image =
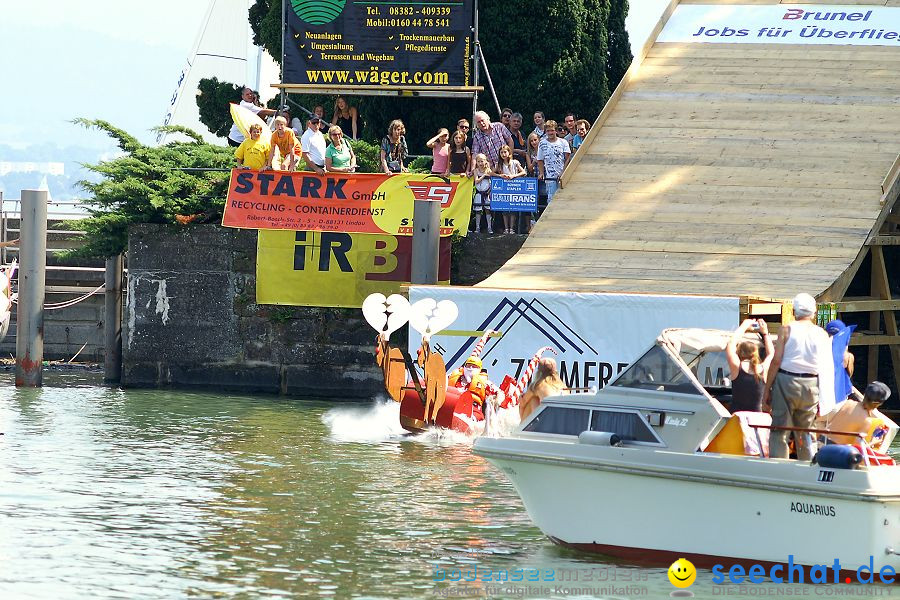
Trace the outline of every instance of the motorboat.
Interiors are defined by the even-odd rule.
[[[873,562],[876,569],[888,564],[900,573],[900,467],[884,455],[897,432],[897,424],[876,411],[869,434],[859,436],[861,447],[869,452],[856,461],[823,461],[825,446],[812,461],[767,458],[766,434],[773,428],[767,413],[729,413],[730,387],[725,349],[732,332],[700,329],[670,329],[662,332],[648,351],[605,388],[593,394],[551,396],[508,437],[477,439],[473,450],[499,468],[513,483],[534,523],[555,543],[644,563],[664,565],[684,556],[699,566],[734,563],[832,565],[835,559],[851,570]]]

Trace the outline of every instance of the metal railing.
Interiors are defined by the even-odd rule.
[[[19,200],[7,200],[0,191],[0,264],[9,264],[13,257],[17,257],[19,253],[18,241],[20,233],[20,223],[21,213]],[[64,281],[75,278],[87,280],[91,282],[103,282],[105,269],[100,267],[48,265],[46,268],[48,281]],[[49,201],[48,206],[48,222],[63,223],[88,216],[86,204],[74,201]],[[75,248],[77,244],[71,238],[84,232],[69,228],[54,228],[48,227],[47,234],[48,239],[47,248],[48,255]],[[53,284],[46,286],[45,293],[53,294],[83,295],[95,290],[97,285],[67,285]],[[84,277],[77,277],[80,273]]]

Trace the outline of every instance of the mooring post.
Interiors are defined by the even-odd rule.
[[[415,200],[414,203],[411,272],[411,284],[437,284],[439,267],[440,221],[441,201]]]
[[[104,366],[104,382],[109,383],[119,383],[121,379],[122,357],[122,295],[123,273],[123,254],[107,258],[105,265],[105,310],[104,323],[105,343]]]
[[[42,387],[43,336],[43,309],[45,297],[45,281],[48,190],[22,190],[21,197],[19,256],[18,300],[16,316],[16,363],[15,386],[20,387]]]

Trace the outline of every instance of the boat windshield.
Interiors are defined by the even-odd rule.
[[[725,351],[708,351],[698,355],[692,362],[685,361],[688,365],[690,369],[705,388],[712,393],[714,391],[730,391],[731,383],[728,377],[729,373],[729,368]],[[682,353],[682,358],[685,358]]]
[[[650,350],[628,368],[612,385],[626,387],[701,395],[701,393],[680,367],[660,345],[654,345]],[[685,357],[695,364],[698,357]]]

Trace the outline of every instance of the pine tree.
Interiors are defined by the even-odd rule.
[[[200,121],[208,127],[209,131],[221,137],[227,137],[233,122],[228,106],[229,103],[240,103],[243,84],[234,84],[226,82],[220,82],[214,77],[210,79],[201,79],[198,85],[199,93],[196,100],[198,107]]]
[[[128,226],[134,223],[177,223],[177,216],[187,217],[194,222],[215,221],[221,219],[231,167],[235,166],[233,148],[207,144],[192,130],[179,126],[162,127],[158,130],[183,133],[195,141],[189,142],[174,142],[159,146],[145,146],[132,136],[105,121],[77,119],[77,123],[104,131],[117,142],[124,154],[114,159],[86,166],[91,171],[104,177],[98,182],[81,181],[80,186],[92,195],[92,216],[79,222],[85,233],[81,240],[85,245],[67,254],[72,256],[103,257],[113,256],[125,251],[128,239]],[[212,169],[195,171],[191,169]]]

